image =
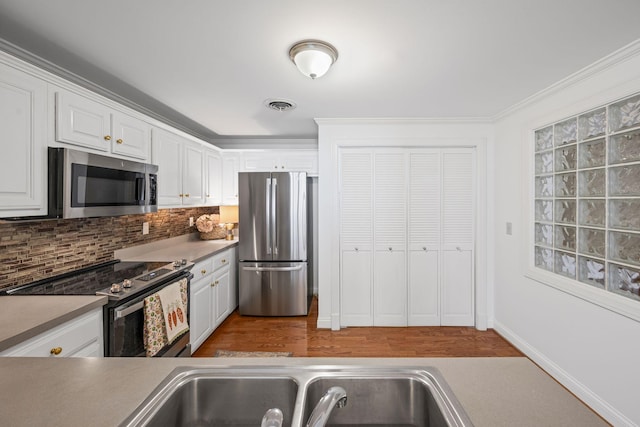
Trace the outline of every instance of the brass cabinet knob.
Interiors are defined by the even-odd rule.
[[[111,140],[111,136],[110,135],[106,135],[105,137],[104,135],[104,139],[107,141],[110,141]]]
[[[117,139],[116,142],[118,144],[122,144],[123,142],[123,140],[121,139]]]
[[[179,197],[184,197],[184,194],[179,194]]]
[[[191,194],[188,193],[184,194],[184,197],[188,197],[187,198],[191,196],[189,195]]]
[[[206,274],[207,270],[206,269],[202,269],[201,272],[203,275]]]
[[[60,347],[55,347],[50,350],[50,354],[54,355],[58,355],[62,352],[62,348]]]
[[[210,194],[206,194],[206,197],[209,198],[211,197]]]
[[[226,259],[222,259],[221,262],[222,263],[226,263]]]

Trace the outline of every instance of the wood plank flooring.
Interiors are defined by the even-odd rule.
[[[473,328],[459,327],[358,328],[345,328],[338,331],[315,328],[318,317],[318,304],[315,297],[308,317],[262,317],[240,316],[237,311],[233,312],[200,347],[192,356],[197,357],[212,357],[217,350],[252,351],[283,351],[292,352],[294,357],[496,357],[523,356],[518,350],[493,330],[479,331]]]
[[[201,346],[192,356],[197,357],[212,357],[217,350],[292,352],[294,357],[497,357],[524,356],[519,351],[493,330],[481,331],[467,327],[411,327],[389,328],[352,327],[334,331],[316,328],[317,318],[317,302],[315,298],[308,317],[256,317],[240,316],[236,310],[223,323]]]

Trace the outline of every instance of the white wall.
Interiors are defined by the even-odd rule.
[[[640,323],[570,294],[525,277],[527,251],[526,243],[530,225],[527,215],[528,202],[529,168],[532,156],[530,141],[532,129],[587,110],[640,91],[640,43],[636,43],[560,83],[516,108],[497,121],[495,128],[495,242],[494,325],[496,329],[610,422],[616,425],[640,425],[640,409],[638,389],[640,382]],[[505,235],[505,225],[508,221],[513,223],[513,235]]]

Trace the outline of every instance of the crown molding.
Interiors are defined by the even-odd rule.
[[[567,88],[604,71],[609,68],[625,61],[640,54],[640,39],[638,39],[604,57],[544,89],[528,97],[500,112],[491,118],[491,122],[496,122],[501,119],[510,115],[544,98],[552,95]]]

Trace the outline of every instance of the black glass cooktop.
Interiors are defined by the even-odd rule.
[[[168,262],[123,262],[115,260],[49,278],[7,290],[5,294],[12,295],[95,295],[97,291],[103,290],[112,284],[121,282],[125,279],[130,279],[155,270],[168,264]]]

